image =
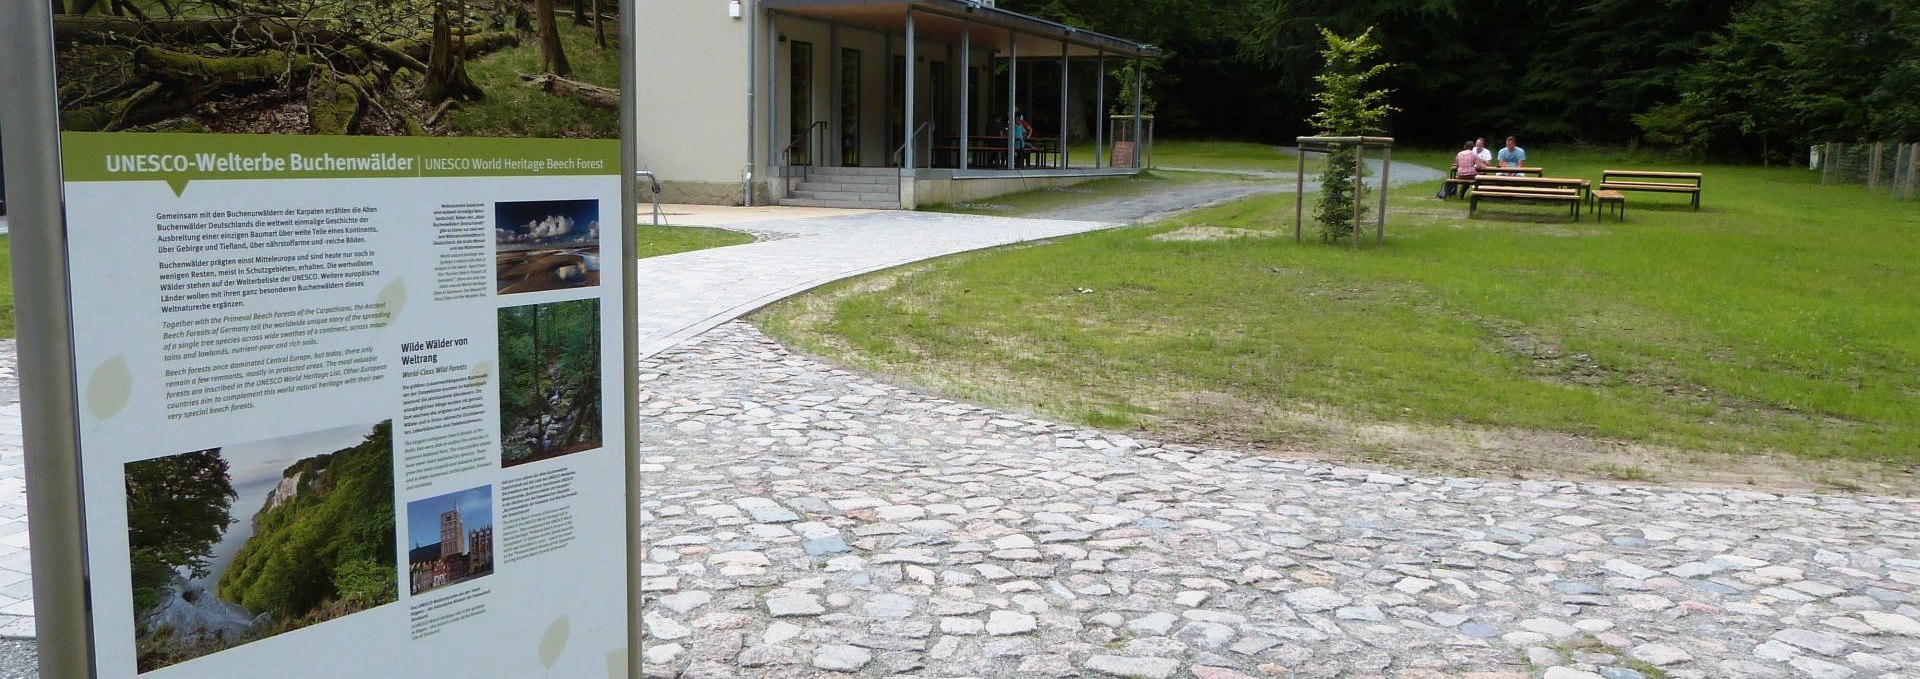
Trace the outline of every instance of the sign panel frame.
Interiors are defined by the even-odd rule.
[[[111,633],[96,620],[97,598],[106,589],[125,585],[102,581],[91,571],[83,465],[82,397],[76,347],[67,186],[69,168],[63,167],[52,11],[47,1],[0,2],[0,25],[14,27],[9,41],[0,41],[0,92],[0,132],[8,142],[3,146],[13,259],[18,367],[25,449],[40,675],[45,679],[93,679],[105,676],[96,663],[99,634]],[[620,466],[626,471],[618,534],[625,536],[624,663],[628,676],[638,676],[640,662],[639,611],[636,602],[639,558],[637,416],[630,402],[638,387],[637,342],[634,238],[639,197],[632,169],[638,166],[635,149],[635,50],[624,41],[619,55],[622,82],[619,113],[618,224],[620,229],[618,293],[597,298],[619,303],[621,349],[602,360],[620,360],[621,402],[603,404],[621,409],[623,440],[604,443],[622,446]],[[636,0],[619,0],[620,36],[629,41],[638,33]],[[608,672],[615,672],[618,657],[608,656]]]

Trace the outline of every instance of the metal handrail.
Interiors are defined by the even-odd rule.
[[[808,150],[809,154],[808,159],[810,163],[817,162],[813,155],[811,142],[813,138],[813,131],[817,128],[824,128],[828,125],[828,121],[814,121],[804,130],[795,136],[792,141],[783,151],[783,164],[791,165],[791,156],[794,149],[804,142],[809,142]]]
[[[784,178],[787,185],[786,193],[791,193],[794,173],[790,169],[794,167],[791,160],[792,154],[796,147],[800,146],[803,142],[807,144],[809,166],[820,161],[814,153],[815,149],[812,143],[814,136],[814,131],[817,127],[824,133],[829,121],[814,121],[804,130],[795,136],[793,140],[782,152],[782,165],[789,169]]]
[[[933,121],[929,120],[920,124],[907,136],[903,144],[895,150],[891,157],[891,162],[900,163],[905,151],[909,145],[914,143],[921,131],[933,126]]]
[[[662,187],[656,175],[649,171],[636,171],[635,176],[645,178],[650,182],[653,226],[657,227],[664,225],[664,214],[661,207],[660,198]]]

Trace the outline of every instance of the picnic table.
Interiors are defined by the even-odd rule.
[[[1007,136],[973,136],[968,139],[968,166],[975,168],[1007,168],[1008,140]],[[1032,168],[1059,168],[1062,156],[1060,140],[1056,138],[1033,137],[1024,139],[1027,147],[1017,149],[1016,166]],[[950,136],[940,145],[933,148],[935,164],[942,167],[959,167],[960,137]]]
[[[1531,166],[1502,167],[1493,167],[1483,171],[1483,173],[1503,173],[1509,175],[1544,177],[1545,173],[1544,167]]]
[[[1703,185],[1702,173],[1628,170],[1604,170],[1598,189],[1611,192],[1638,191],[1691,194],[1693,209],[1699,210]]]

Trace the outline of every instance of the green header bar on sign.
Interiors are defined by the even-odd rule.
[[[618,140],[423,137],[328,136],[65,132],[61,134],[65,181],[165,181],[178,193],[191,181],[242,179],[309,179],[332,178],[548,176],[619,175],[620,147]]]

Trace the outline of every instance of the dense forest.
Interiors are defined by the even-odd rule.
[[[498,322],[501,375],[500,386],[503,466],[512,466],[598,448],[602,440],[600,309],[598,299],[582,300],[504,308],[499,311]]]
[[[609,137],[618,135],[619,44],[617,5],[613,0],[47,0],[53,5],[63,129],[234,133]]]
[[[220,576],[215,592],[202,591],[191,579],[207,576],[214,549],[235,521],[231,514],[235,493],[228,461],[215,449],[128,464],[126,481],[140,671],[144,672],[395,601],[398,595],[391,423],[375,425],[358,445],[297,461],[286,468],[276,489],[249,520],[251,532]]]
[[[1280,141],[1305,132],[1320,59],[1319,27],[1354,36],[1372,26],[1382,60],[1396,65],[1379,79],[1400,111],[1387,124],[1394,135],[1419,143],[1451,145],[1471,136],[1518,135],[1528,140],[1616,145],[1646,143],[1721,156],[1786,158],[1819,141],[1920,140],[1920,0],[1134,0],[1002,0],[1003,7],[1156,44],[1167,50],[1151,88],[1163,134]]]

